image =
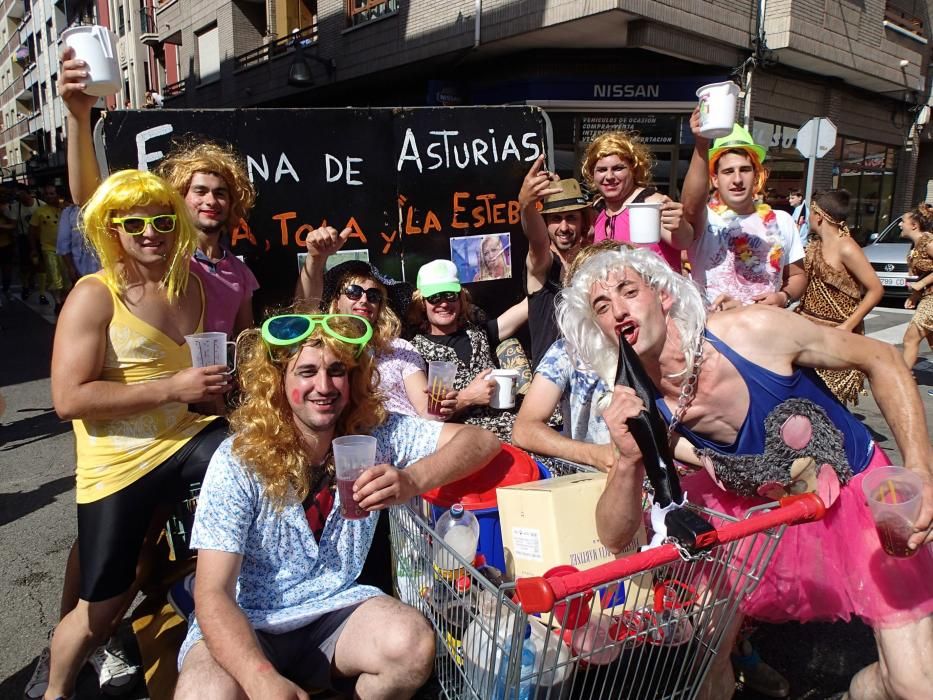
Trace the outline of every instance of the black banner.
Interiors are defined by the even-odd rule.
[[[298,271],[298,254],[305,250],[305,235],[325,223],[340,230],[349,226],[354,232],[343,250],[367,258],[387,275],[414,283],[420,265],[437,258],[454,259],[478,304],[494,315],[520,299],[527,245],[521,229],[517,197],[523,177],[534,159],[546,150],[545,127],[541,110],[533,107],[458,107],[444,108],[176,110],[117,111],[106,114],[103,134],[109,170],[125,168],[153,169],[175,144],[205,138],[232,144],[246,161],[258,198],[249,219],[233,229],[230,244],[235,253],[243,256],[262,284],[261,303],[289,302]]]

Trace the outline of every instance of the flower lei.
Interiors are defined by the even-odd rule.
[[[767,240],[773,241],[772,248],[769,254],[769,264],[775,269],[780,266],[780,259],[783,252],[783,238],[780,231],[776,214],[768,204],[762,202],[755,205],[755,213],[761,218],[764,225]],[[709,203],[709,208],[728,223],[734,221],[739,215],[714,196]]]

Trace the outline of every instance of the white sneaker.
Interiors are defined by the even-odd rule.
[[[50,668],[50,651],[49,647],[45,647],[40,654],[32,674],[25,688],[24,697],[28,700],[38,700],[43,697],[48,687]]]
[[[128,690],[138,681],[139,667],[128,662],[124,651],[117,646],[111,641],[108,645],[99,647],[92,653],[88,660],[94,668],[99,678],[99,685],[102,692],[108,695],[118,695]]]

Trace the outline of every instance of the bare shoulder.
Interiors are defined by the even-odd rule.
[[[80,282],[68,295],[59,317],[59,323],[87,325],[99,325],[109,323],[113,315],[113,304],[111,292],[101,280],[91,277]]]
[[[855,240],[850,237],[843,237],[839,239],[839,250],[842,257],[849,259],[856,257],[864,258],[865,255],[861,247]]]
[[[772,343],[781,335],[778,330],[795,324],[802,319],[796,314],[778,307],[762,304],[755,304],[731,310],[714,313],[709,317],[707,325],[711,332],[728,344],[749,342],[757,344],[761,342]]]

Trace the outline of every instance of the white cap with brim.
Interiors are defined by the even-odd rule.
[[[450,260],[438,259],[424,265],[419,269],[417,277],[417,289],[424,298],[443,292],[459,292],[461,288],[456,265]]]

